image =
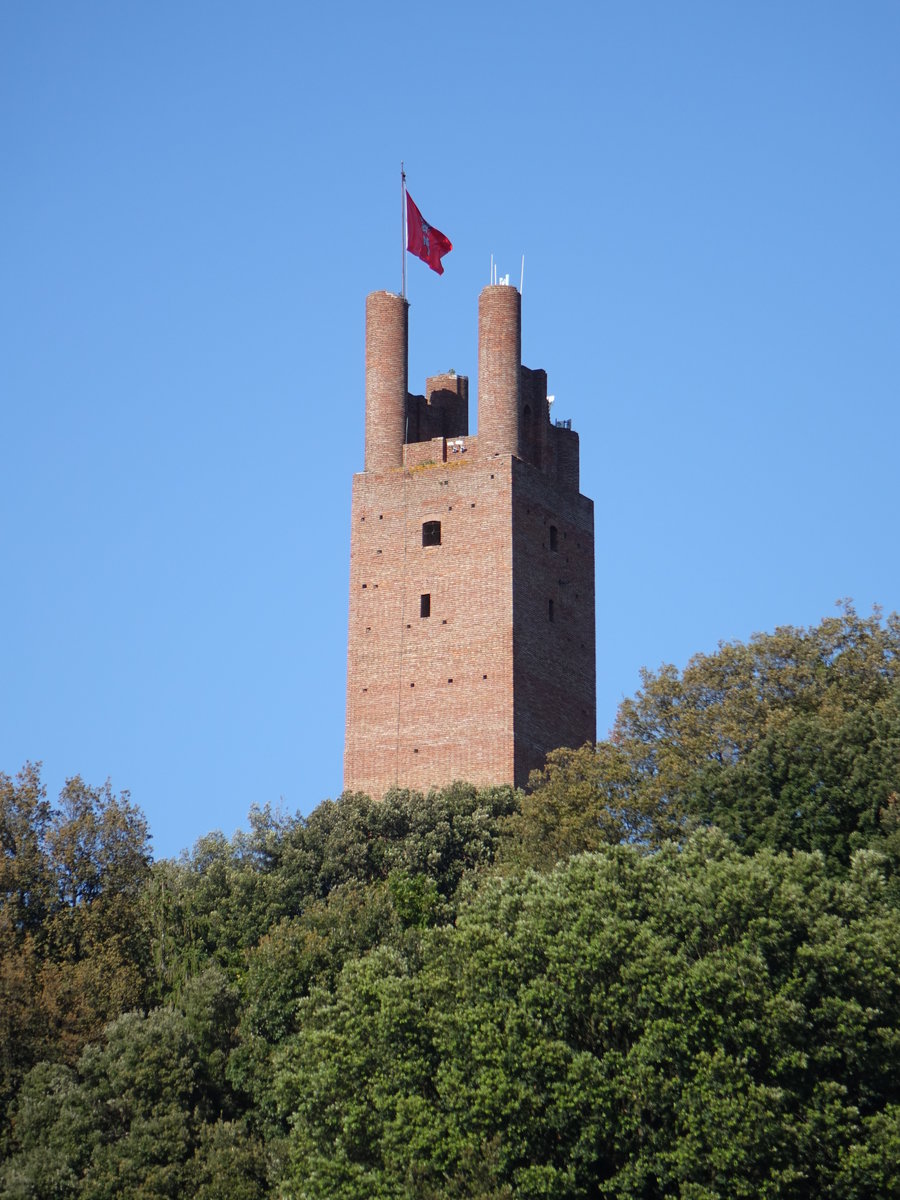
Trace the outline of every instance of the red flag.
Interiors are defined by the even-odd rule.
[[[407,250],[426,262],[437,274],[443,274],[442,257],[452,249],[452,243],[445,235],[425,221],[415,203],[407,191],[406,195],[407,207]]]

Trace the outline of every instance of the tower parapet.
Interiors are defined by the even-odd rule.
[[[468,378],[451,371],[426,379],[426,395],[409,395],[407,403],[407,417],[406,440],[408,444],[423,442],[436,437],[455,438],[468,436]]]
[[[580,454],[578,433],[567,425],[550,428],[555,443],[556,453],[556,476],[558,484],[561,488],[575,492],[580,491]]]

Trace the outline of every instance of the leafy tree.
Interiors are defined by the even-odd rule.
[[[273,1063],[280,1045],[298,1031],[301,1013],[300,1002],[315,987],[333,989],[344,965],[380,945],[391,945],[401,950],[409,944],[405,929],[415,932],[436,908],[436,885],[424,877],[394,874],[386,883],[337,885],[325,899],[312,902],[300,916],[284,920],[249,954],[246,972],[241,982],[243,1001],[238,1032],[239,1042],[229,1062],[229,1077],[236,1088],[252,1098],[251,1126],[264,1130],[269,1140],[287,1132],[275,1098]]]
[[[46,790],[41,783],[39,765],[28,763],[14,780],[0,772],[0,902],[0,934],[5,952],[13,944],[20,945],[27,936],[41,936],[47,918],[53,909],[57,888],[48,852],[48,841],[55,813],[46,798]]]
[[[284,1197],[473,1197],[806,1197],[856,1198],[900,1194],[900,1047],[895,1034],[900,1003],[900,618],[860,618],[850,606],[810,630],[784,628],[644,676],[641,692],[623,705],[609,742],[554,752],[524,792],[457,785],[425,795],[398,789],[376,803],[358,794],[327,801],[305,818],[254,807],[246,833],[208,835],[179,860],[150,864],[146,823],[127,797],[73,778],[51,805],[34,766],[0,783],[0,1104],[12,1121],[0,1135],[0,1193],[14,1197],[262,1197],[279,1180]]]
[[[286,914],[299,910],[313,886],[309,869],[294,850],[294,836],[302,838],[303,818],[287,818],[268,807],[250,809],[250,832],[239,832],[230,841],[219,831],[199,839],[190,854],[184,854],[179,860],[156,863],[145,896],[145,912],[152,934],[159,998],[177,997],[189,977],[212,961],[235,974],[241,969],[246,951]]]
[[[837,714],[818,711],[793,717],[763,734],[746,755],[731,765],[712,762],[697,771],[685,789],[685,806],[725,830],[748,853],[764,846],[780,849],[798,848],[821,851],[831,869],[846,867],[853,850],[875,843],[887,851],[887,812],[900,782],[900,688],[896,684],[886,696],[872,704]]]
[[[263,1147],[235,1114],[236,1102],[225,1081],[227,1050],[233,1036],[234,998],[222,972],[214,967],[190,982],[182,1009],[170,1006],[122,1015],[108,1026],[101,1040],[86,1047],[74,1068],[42,1062],[29,1073],[18,1096],[15,1118],[17,1148],[0,1170],[0,1193],[12,1197],[49,1197],[109,1200],[123,1196],[160,1200],[188,1195],[256,1198],[264,1195],[267,1160]]]
[[[274,1109],[271,1061],[275,1049],[297,1029],[297,1004],[314,985],[331,986],[345,962],[386,941],[401,947],[420,927],[452,917],[450,902],[465,875],[492,863],[504,823],[517,804],[510,788],[480,790],[461,784],[425,795],[395,790],[378,803],[358,794],[321,804],[308,818],[286,818],[267,809],[251,811],[251,831],[229,840],[217,832],[204,838],[180,861],[156,863],[143,897],[143,918],[151,930],[157,998],[184,1005],[193,979],[217,964],[241,992],[236,1044],[227,1054],[229,1083],[237,1093],[252,1100],[251,1123],[276,1138],[285,1130]]]
[[[218,1121],[201,1127],[194,1159],[189,1172],[192,1182],[191,1196],[196,1200],[261,1200],[270,1194],[267,1183],[272,1155],[263,1144],[249,1133],[244,1122]]]
[[[695,655],[680,675],[674,667],[664,667],[657,673],[643,672],[640,693],[621,704],[612,739],[632,765],[635,780],[634,791],[646,803],[670,804],[683,811],[685,795],[694,792],[696,772],[716,768],[722,770],[745,762],[754,751],[765,753],[765,747],[790,746],[807,718],[817,731],[844,729],[853,713],[887,704],[900,675],[900,618],[894,613],[884,620],[877,609],[870,618],[861,618],[848,602],[839,615],[806,630],[783,626],[771,634],[755,634],[748,644],[722,643],[716,653]]]
[[[139,914],[140,897],[149,869],[149,839],[145,821],[125,793],[115,797],[108,782],[101,788],[90,788],[78,776],[67,781],[56,808],[48,803],[37,766],[28,765],[15,780],[0,774],[0,1024],[3,1035],[0,1056],[0,1100],[4,1112],[24,1072],[41,1058],[72,1064],[87,1041],[97,1036],[107,1021],[140,1002],[144,994],[148,964],[148,940]]]
[[[351,881],[370,882],[386,880],[393,870],[431,878],[444,898],[452,896],[465,873],[494,862],[504,821],[517,808],[517,801],[511,787],[479,789],[459,783],[425,794],[397,788],[376,803],[363,794],[349,794],[334,802],[326,801],[311,813],[303,832],[304,844],[317,862],[318,895],[325,896],[334,886]]]
[[[753,637],[748,644],[722,643],[714,654],[696,654],[681,673],[671,666],[642,674],[642,690],[621,705],[610,741],[551,754],[543,771],[534,773],[519,816],[510,821],[502,857],[507,863],[545,868],[573,853],[619,842],[657,845],[670,838],[680,839],[698,822],[718,824],[748,853],[760,848],[821,850],[831,869],[845,869],[853,850],[866,845],[882,847],[900,867],[900,848],[889,837],[895,825],[890,807],[900,790],[900,617],[860,617],[848,603],[838,615],[806,630],[787,627]]]
[[[615,743],[603,742],[574,749],[564,748],[549,753],[543,770],[532,772],[528,790],[519,795],[519,812],[512,814],[505,827],[500,860],[507,864],[545,869],[577,853],[623,842],[652,846],[685,833],[683,808],[640,787],[640,775],[626,754]]]
[[[44,1062],[33,1068],[25,1078],[16,1103],[16,1129],[18,1153],[0,1165],[0,1193],[11,1200],[31,1200],[37,1196],[65,1200],[77,1195],[81,1173],[95,1139],[92,1117],[75,1071],[66,1065]]]
[[[220,832],[205,836],[179,862],[156,863],[144,900],[145,919],[152,931],[152,956],[157,969],[157,998],[177,999],[187,979],[213,960],[238,978],[248,954],[279,922],[297,917],[341,887],[383,883],[395,872],[397,879],[422,877],[418,885],[428,892],[433,881],[438,897],[450,898],[466,872],[494,861],[504,821],[517,805],[512,788],[478,789],[461,784],[427,794],[396,790],[377,803],[360,794],[321,803],[307,818],[287,818],[268,809],[251,811],[251,831],[228,840]]]
[[[742,855],[712,832],[650,855],[633,847],[614,847],[576,858],[549,875],[511,877],[489,884],[459,911],[455,925],[424,931],[418,961],[385,947],[346,965],[335,989],[316,989],[300,1004],[300,1028],[276,1055],[278,1100],[292,1124],[288,1189],[308,1197],[423,1196],[470,1179],[478,1194],[560,1197],[617,1196],[840,1196],[891,1173],[876,1162],[895,1134],[900,1047],[894,1034],[900,1009],[900,915],[887,901],[880,859],[864,851],[845,880],[827,876],[820,855]]]

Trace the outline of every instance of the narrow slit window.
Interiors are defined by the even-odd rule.
[[[548,600],[548,620],[553,623],[554,620],[554,602],[552,598]]]
[[[558,549],[558,531],[556,526],[552,525],[549,528],[549,547],[551,551],[556,552]]]
[[[420,595],[420,617],[425,618],[430,617],[431,613],[431,595],[426,593]]]
[[[441,525],[440,521],[428,521],[423,523],[422,528],[422,546],[437,546],[441,544]]]

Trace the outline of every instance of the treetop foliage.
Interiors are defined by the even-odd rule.
[[[879,1194],[895,1166],[850,1161],[874,1125],[897,1136],[900,915],[887,901],[878,858],[859,858],[846,879],[827,876],[819,855],[740,855],[721,834],[709,832],[649,856],[635,847],[607,847],[542,874],[515,875],[488,883],[459,914],[455,924],[426,932],[416,962],[387,948],[346,964],[335,988],[316,988],[301,1006],[301,1024],[276,1057],[277,1100],[292,1124],[289,1175],[295,1194],[313,1197],[410,1196],[452,1194],[534,1196],[788,1196]],[[466,1193],[480,1173],[491,1188]]]
[[[522,799],[515,860],[545,867],[577,850],[622,841],[653,846],[683,835],[696,823],[718,824],[748,853],[761,848],[819,850],[833,866],[846,866],[853,849],[875,844],[897,859],[896,817],[900,775],[900,617],[861,617],[846,603],[839,614],[809,629],[784,628],[692,658],[682,673],[670,666],[642,674],[642,690],[622,704],[609,742],[551,754],[543,771],[533,774],[528,795]]]
[[[748,643],[722,643],[716,653],[695,655],[680,675],[673,666],[641,673],[642,687],[633,699],[626,699],[620,707],[611,740],[625,752],[644,786],[662,797],[680,793],[689,777],[699,768],[711,763],[726,767],[745,759],[753,750],[800,718],[814,718],[827,728],[838,728],[855,710],[884,702],[895,691],[900,667],[900,617],[893,613],[885,619],[878,609],[868,618],[860,617],[848,601],[839,613],[806,630],[783,626],[770,634],[755,634]]]
[[[93,789],[77,776],[66,782],[56,807],[48,802],[37,765],[28,764],[15,779],[0,773],[0,1095],[4,1111],[24,1072],[37,1060],[71,1063],[87,1040],[98,1036],[106,1022],[143,999],[146,979],[146,945],[137,909],[150,871],[149,836],[145,820],[126,795],[114,796],[108,784]]]
[[[0,783],[0,1196],[62,1200],[176,1197],[300,1200],[587,1198],[900,1197],[900,697],[898,617],[859,617],[850,604],[812,629],[783,628],[643,676],[640,692],[623,704],[608,742],[555,751],[523,791],[458,784],[425,796],[398,789],[376,803],[359,794],[325,802],[305,817],[254,807],[245,832],[207,835],[179,859],[151,863],[146,822],[127,797],[71,779],[53,805],[34,765]]]

